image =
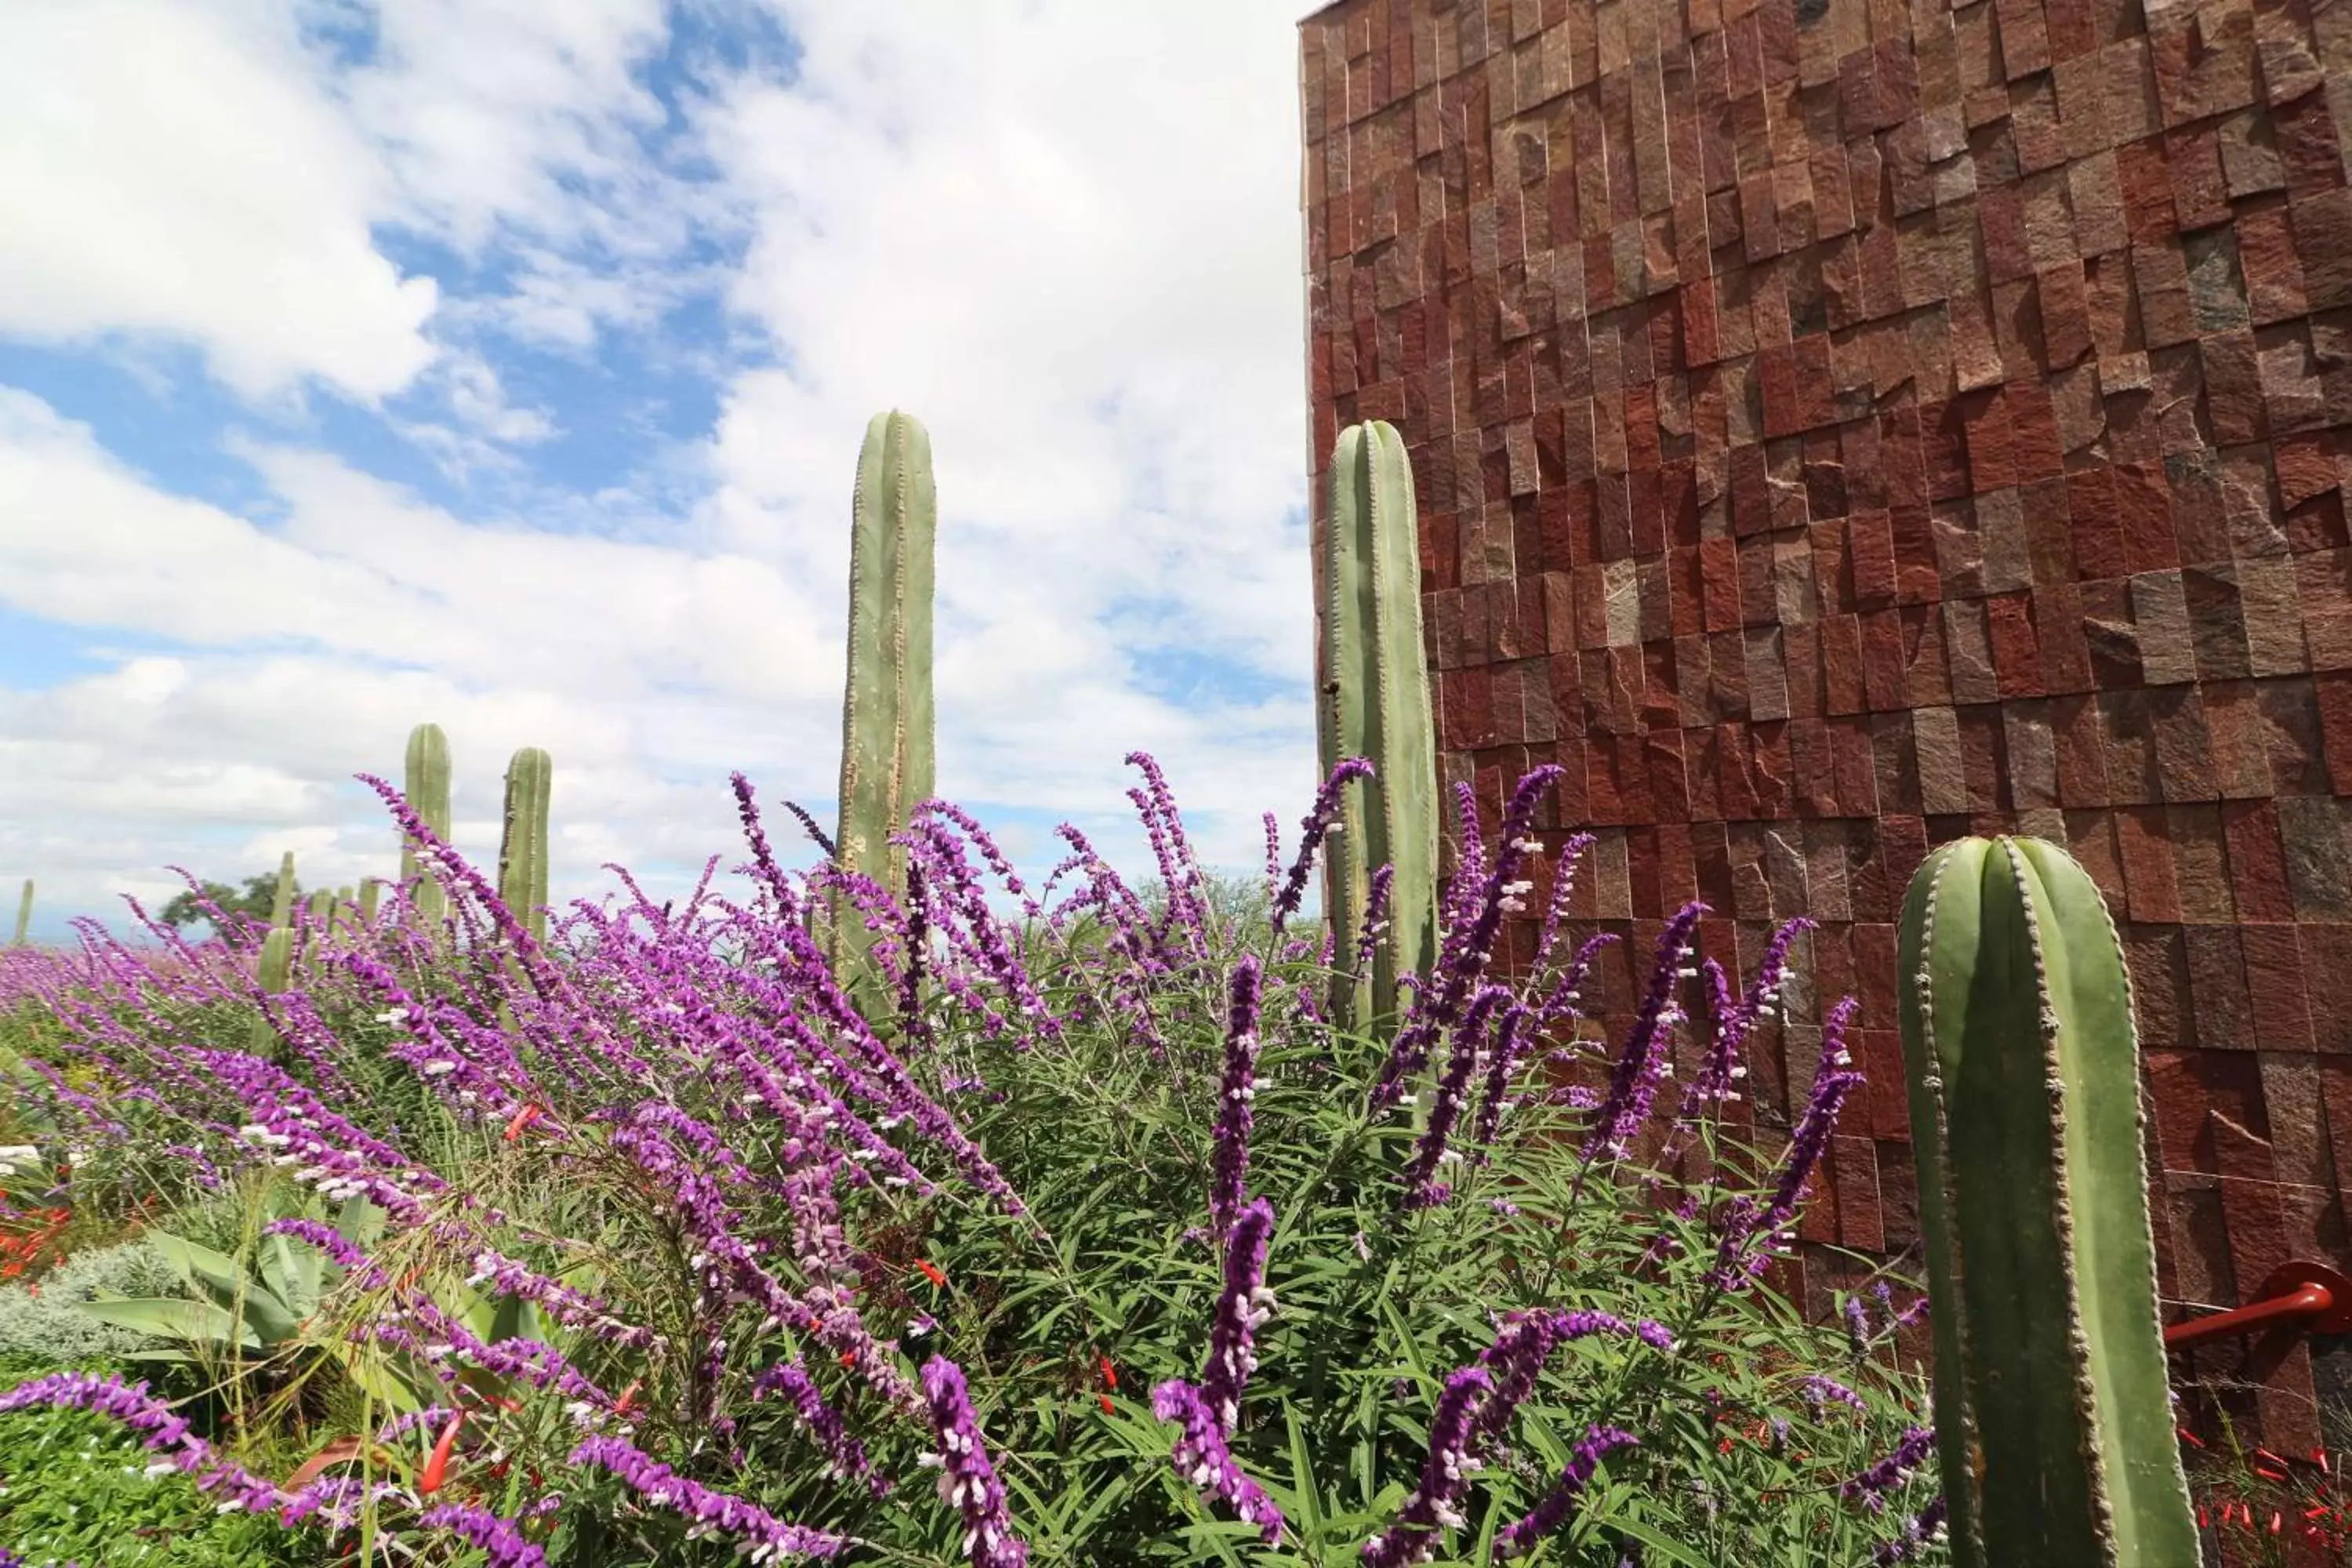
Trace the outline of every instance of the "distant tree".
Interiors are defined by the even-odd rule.
[[[243,915],[266,923],[270,917],[278,877],[273,870],[247,879],[240,889],[211,880],[201,883],[202,894],[231,919]],[[164,905],[159,915],[162,921],[182,931],[199,922],[215,927],[214,935],[221,934],[194,891],[182,891]],[[301,893],[298,883],[296,896],[298,904]]]

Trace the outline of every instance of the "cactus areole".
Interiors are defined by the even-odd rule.
[[[928,433],[913,416],[893,410],[872,418],[860,453],[853,514],[844,726],[836,847],[840,865],[895,890],[904,887],[904,857],[888,837],[906,826],[915,805],[935,794],[935,748],[932,685],[932,612],[937,505]],[[861,920],[846,905],[836,913],[835,931],[850,951],[862,953],[873,939]]]
[[[2128,979],[2115,927],[2090,877],[2059,847],[2029,837],[1964,839],[1934,851],[1911,883],[1900,925],[1901,1026],[1933,1310],[1936,1420],[1957,1568],[2190,1568],[2200,1556],[2175,1437],[2162,1343],[2143,1152],[2138,1063]]]
[[[1324,773],[1352,757],[1368,758],[1375,773],[1345,787],[1339,829],[1327,851],[1327,910],[1336,935],[1333,1015],[1345,1026],[1375,1026],[1396,1014],[1400,971],[1426,973],[1435,956],[1439,815],[1435,734],[1423,631],[1416,508],[1412,472],[1402,437],[1391,425],[1376,420],[1348,427],[1338,438],[1328,473],[1319,657],[1318,739]],[[1371,877],[1383,864],[1394,866],[1388,915],[1391,939],[1376,946],[1370,974],[1355,973],[1355,956]]]

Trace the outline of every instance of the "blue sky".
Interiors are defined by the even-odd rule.
[[[733,767],[828,816],[837,754],[847,489],[865,419],[897,405],[930,426],[942,499],[939,614],[940,781],[1038,863],[1065,816],[1121,848],[1127,750],[1160,756],[1215,863],[1254,864],[1265,808],[1294,820],[1313,787],[1293,5],[1236,0],[1150,7],[1059,0],[21,0],[1,6],[0,255],[0,879],[38,878],[41,930],[169,890],[168,863],[226,878],[296,851],[310,885],[389,872],[393,837],[351,773],[394,770],[410,724],[442,722],[457,752],[460,846],[489,853],[504,757],[527,743],[556,754],[559,886],[588,894],[611,859],[670,886],[735,847],[723,781]]]

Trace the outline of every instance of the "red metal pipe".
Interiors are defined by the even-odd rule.
[[[2352,1280],[2325,1266],[2297,1260],[2282,1266],[2266,1280],[2257,1300],[2241,1307],[2170,1325],[2163,1331],[2167,1350],[2184,1350],[2218,1340],[2273,1329],[2339,1333],[2352,1326]]]

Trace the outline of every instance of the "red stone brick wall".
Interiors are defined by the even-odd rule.
[[[1447,778],[1473,780],[1490,823],[1511,780],[1542,760],[1570,770],[1558,822],[1602,835],[1576,912],[1626,931],[1643,958],[1664,916],[1694,895],[1710,902],[1709,951],[1750,963],[1774,921],[1801,911],[1823,921],[1788,1037],[1765,1047],[1759,1118],[1770,1124],[1809,1079],[1821,996],[1860,995],[1871,1091],[1841,1140],[1813,1238],[1875,1252],[1911,1238],[1914,1201],[1895,1015],[1894,917],[1927,847],[1967,831],[2017,827],[2068,842],[2106,890],[2128,946],[2153,1096],[2159,1236],[2168,1300],[2232,1304],[2291,1254],[2347,1259],[2338,1172],[2352,1169],[2352,566],[2341,489],[2352,459],[2352,5],[2315,0],[1340,0],[1301,28],[1313,437],[1318,467],[1340,424],[1377,416],[1404,431],[1421,489],[1425,605]],[[2262,1415],[2289,1441],[2311,1433],[2309,1364],[2299,1355],[2275,1375]],[[1621,1016],[1630,984],[1622,964],[1604,993]]]

